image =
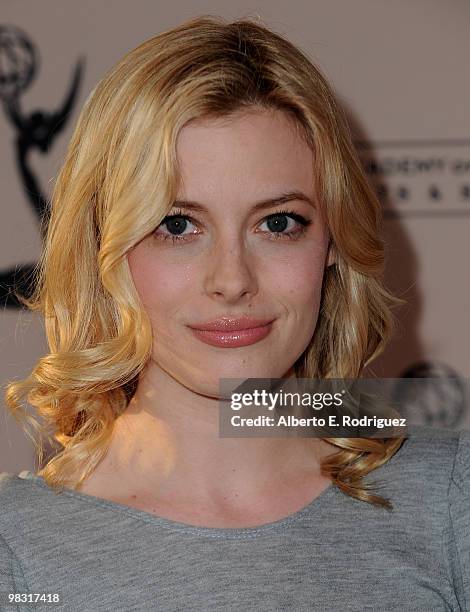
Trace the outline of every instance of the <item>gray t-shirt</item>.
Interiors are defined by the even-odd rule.
[[[60,603],[8,607],[2,602],[0,610],[135,611],[244,611],[258,612],[318,610],[332,612],[350,611],[470,611],[470,433],[417,427],[395,456],[364,479],[381,484],[380,493],[390,498],[395,507],[392,512],[351,498],[332,486],[298,512],[277,521],[250,528],[215,528],[190,526],[120,504],[67,489],[57,494],[40,478],[28,472],[0,474],[0,590],[4,599],[7,593],[60,594]]]

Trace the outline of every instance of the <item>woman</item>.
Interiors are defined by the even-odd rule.
[[[421,430],[407,439],[248,437],[221,438],[217,429],[220,378],[356,378],[383,349],[392,329],[391,306],[397,301],[382,287],[383,247],[380,237],[380,208],[356,157],[346,123],[329,84],[306,56],[283,37],[252,21],[202,16],[152,38],[125,56],[97,86],[85,104],[54,190],[52,212],[35,295],[27,304],[44,314],[50,349],[26,380],[9,384],[5,400],[14,414],[59,443],[58,451],[37,473],[3,474],[1,482],[1,588],[2,592],[57,594],[60,610],[461,610],[470,608],[470,434]],[[43,420],[34,419],[20,408],[26,398]]]

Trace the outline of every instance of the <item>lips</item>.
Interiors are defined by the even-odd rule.
[[[203,342],[210,345],[227,348],[232,348],[241,347],[256,343],[268,336],[272,329],[273,319],[256,319],[252,317],[241,317],[236,318],[224,317],[218,319],[189,326],[196,337]]]
[[[230,317],[224,317],[213,320],[189,325],[192,329],[207,331],[218,331],[225,332],[238,331],[257,328],[266,326],[274,320],[272,319],[264,319],[249,317],[240,317],[236,318]]]

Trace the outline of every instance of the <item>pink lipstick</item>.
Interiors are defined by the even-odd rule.
[[[196,337],[207,344],[220,347],[230,347],[232,348],[250,345],[260,341],[270,333],[272,328],[273,319],[257,319],[247,316],[235,318],[233,317],[223,317],[202,323],[194,324],[189,326]]]

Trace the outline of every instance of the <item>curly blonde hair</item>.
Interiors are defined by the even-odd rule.
[[[35,271],[35,290],[30,299],[18,296],[26,307],[42,313],[50,352],[39,359],[28,378],[7,384],[5,403],[38,447],[40,464],[44,459],[44,438],[57,447],[38,472],[52,488],[78,488],[106,454],[116,418],[125,410],[135,390],[140,373],[151,355],[152,327],[130,276],[126,255],[133,246],[158,226],[171,209],[178,183],[176,140],[180,129],[190,120],[201,117],[224,117],[251,107],[282,110],[293,119],[315,154],[315,179],[337,262],[326,269],[318,323],[310,345],[294,365],[297,377],[356,378],[383,349],[396,323],[390,308],[403,301],[391,295],[381,283],[385,253],[380,235],[382,219],[380,204],[368,183],[353,145],[347,121],[326,78],[298,47],[252,18],[228,22],[219,16],[203,15],[152,37],[124,56],[96,86],[84,104],[53,190],[50,217],[44,247]],[[392,457],[404,439],[327,438],[328,442],[339,450],[322,463],[322,471],[346,494],[372,504],[391,507],[390,501],[372,492],[362,478]],[[39,420],[22,405],[25,398],[36,410]]]

